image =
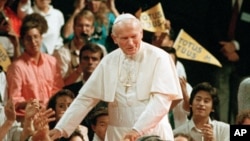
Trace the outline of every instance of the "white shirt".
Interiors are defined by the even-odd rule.
[[[92,141],[102,141],[95,133]]]
[[[1,72],[0,73],[0,94],[2,102],[0,102],[0,105],[5,105],[5,104],[7,101],[7,82],[5,73],[3,71]]]
[[[0,43],[4,49],[5,49],[7,54],[8,54],[9,57],[13,57],[14,55],[14,47],[12,43],[9,38],[4,36],[0,36]]]
[[[229,141],[230,135],[230,133],[229,124],[219,121],[209,119],[209,124],[211,124],[213,128],[213,133],[215,140],[216,141]],[[189,134],[195,141],[202,141],[202,135],[197,129],[194,123],[192,118],[191,120],[186,123],[183,125],[175,129],[174,130],[174,134],[179,133]]]
[[[177,61],[176,66],[178,75],[181,77],[183,77],[187,79],[187,77],[185,69],[183,64],[179,61]]]

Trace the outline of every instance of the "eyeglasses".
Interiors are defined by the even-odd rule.
[[[34,41],[38,41],[42,38],[41,37],[40,35],[35,35],[33,36],[26,36],[22,39],[24,39],[24,41],[30,42]]]

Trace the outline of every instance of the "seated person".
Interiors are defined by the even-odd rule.
[[[48,103],[47,109],[51,108],[52,109],[55,111],[55,115],[56,119],[55,121],[49,123],[49,128],[52,129],[53,129],[56,124],[60,119],[72,102],[74,100],[75,96],[73,92],[67,89],[63,89],[61,90],[51,97]],[[88,130],[85,126],[79,125],[77,128],[78,131],[79,129],[81,133],[84,137],[84,141],[89,141],[87,134]]]
[[[81,81],[77,82],[74,83],[63,87],[66,89],[68,89],[72,91],[76,96],[78,93],[78,92],[91,75],[100,62],[103,57],[104,57],[104,53],[100,46],[94,43],[88,43],[84,45],[83,45],[81,49],[80,48],[79,57],[76,59],[79,60],[79,69],[83,75],[83,76],[81,79]]]
[[[108,115],[108,109],[105,107],[100,107],[98,108],[94,111],[93,112],[91,116],[91,125],[92,129],[94,132],[94,136],[92,141],[104,141],[106,132],[108,125],[109,118]]]
[[[239,112],[236,118],[236,124],[239,125],[250,125],[250,109],[245,109],[247,110],[243,110]]]
[[[193,89],[191,93],[189,104],[190,104],[190,113],[189,118],[190,120],[181,126],[175,129],[174,130],[174,134],[181,133],[188,134],[197,141],[203,141],[201,140],[210,141],[229,141],[230,133],[229,128],[229,124],[219,121],[215,120],[214,118],[216,110],[217,107],[219,103],[219,99],[218,97],[216,88],[212,87],[209,83],[205,82],[201,83],[200,83],[193,87]]]

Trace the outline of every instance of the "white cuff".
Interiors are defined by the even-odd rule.
[[[240,46],[238,42],[239,41],[233,40],[232,42],[234,43],[236,51],[239,51],[240,50]]]
[[[138,132],[140,136],[143,136],[145,134],[141,131],[140,131],[134,127],[132,129]]]
[[[63,129],[55,128],[56,129],[59,131],[60,131],[60,138],[63,137],[68,137],[67,134]]]

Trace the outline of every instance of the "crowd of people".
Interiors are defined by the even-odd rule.
[[[218,2],[214,0],[195,1],[191,3],[179,0],[142,0],[136,1],[126,0],[16,0],[0,0],[0,46],[10,59],[10,64],[6,70],[0,65],[0,140],[7,141],[160,141],[168,140],[173,141],[230,141],[230,124],[250,125],[250,106],[248,106],[250,89],[250,63],[248,58],[250,29],[250,3],[246,0],[222,0]],[[184,29],[221,62],[222,68],[204,63],[182,59],[177,56],[177,51],[173,46],[179,29]],[[149,9],[160,1],[166,18],[164,25],[168,32],[151,32],[144,30],[138,15],[139,10],[143,11]]]

